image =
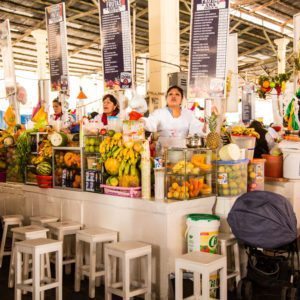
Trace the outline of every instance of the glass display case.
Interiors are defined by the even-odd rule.
[[[216,193],[215,185],[216,177],[214,169],[212,167],[212,162],[216,155],[214,151],[202,148],[168,148],[165,153],[165,198],[170,199],[185,200],[210,196]]]
[[[78,147],[53,147],[52,161],[53,165],[54,174],[53,175],[53,187],[56,188],[68,189],[77,190],[82,190],[83,186],[82,169],[82,149]]]
[[[38,158],[39,152],[39,146],[42,142],[48,138],[48,133],[44,132],[32,132],[34,133],[30,133],[30,137],[31,151],[25,170],[25,184],[36,185],[37,185],[37,181],[36,176],[37,175],[36,168],[39,161],[37,158]]]
[[[84,151],[83,164],[84,176],[83,180],[84,184],[83,187],[85,191],[99,193],[103,193],[103,189],[99,186],[105,182],[105,175],[103,163],[100,162],[100,157],[99,146],[105,136],[99,135],[84,135]]]
[[[217,175],[217,186],[218,196],[237,196],[247,192],[247,178],[248,170],[247,172],[248,159],[242,159],[244,160],[230,161],[216,161]]]

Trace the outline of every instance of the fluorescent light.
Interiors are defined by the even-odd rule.
[[[13,13],[20,15],[31,17],[35,16],[31,13],[30,13],[23,11],[16,10],[3,7],[0,6],[0,10]]]

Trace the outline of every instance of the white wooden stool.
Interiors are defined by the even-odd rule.
[[[81,229],[82,225],[79,222],[68,220],[64,221],[51,223],[48,223],[47,226],[50,230],[50,234],[52,238],[57,238],[57,240],[59,240],[63,242],[63,249],[66,248],[66,256],[63,260],[63,265],[66,265],[66,273],[69,274],[71,273],[71,264],[76,262],[75,261],[75,257],[72,257],[71,250],[71,243],[64,242],[64,238],[67,237],[71,237],[75,235],[77,231]]]
[[[144,294],[144,299],[149,300],[151,299],[151,245],[135,241],[126,241],[128,242],[110,243],[105,245],[105,300],[112,300],[112,294],[118,295],[124,299],[128,300],[132,297]],[[133,285],[138,288],[131,290],[132,283],[130,279],[130,261],[141,257],[142,269],[142,274],[144,278],[144,282],[140,282]],[[117,282],[115,273],[116,269],[116,259],[119,258],[122,271],[122,281]]]
[[[227,273],[227,279],[234,278],[235,278],[236,286],[240,280],[240,273],[241,275],[240,269],[240,265],[239,246],[237,240],[234,236],[233,234],[219,233],[218,238],[218,242],[220,251],[218,252],[223,255],[227,257],[229,253],[230,256],[232,252],[228,247],[232,247],[233,248],[234,260],[234,269],[229,270],[228,268]],[[227,249],[230,251],[228,253]]]
[[[47,224],[48,223],[56,222],[60,219],[58,217],[48,216],[31,216],[30,219],[31,225],[36,225],[45,226],[46,228]]]
[[[227,276],[226,272],[227,268],[226,256],[195,251],[181,256],[175,259],[175,299],[179,300],[183,299],[183,270],[189,271],[193,272],[194,278],[194,296],[187,299],[201,299],[206,300],[210,299],[210,273],[220,270],[219,277],[220,275],[220,300],[227,300]],[[202,275],[202,284],[200,289],[200,275]],[[202,291],[202,297],[201,294],[201,289]]]
[[[11,251],[5,251],[5,247],[9,226],[22,226],[23,216],[21,215],[5,215],[1,217],[3,230],[2,238],[1,242],[0,255],[0,269],[2,266],[3,256],[10,255],[11,255]]]
[[[80,291],[80,282],[83,275],[88,276],[89,278],[89,297],[94,299],[95,295],[95,283],[96,277],[105,276],[104,262],[97,269],[96,251],[97,245],[106,243],[117,242],[118,238],[118,232],[103,228],[89,228],[83,230],[77,231],[76,236],[76,258],[75,281],[75,290],[76,292]],[[89,243],[90,248],[89,266],[88,264],[83,265],[83,247],[85,243]]]
[[[44,295],[44,291],[54,288],[56,289],[56,300],[62,300],[62,242],[57,240],[45,239],[38,239],[28,240],[16,243],[15,248],[16,255],[15,262],[16,269],[15,276],[15,300],[21,300],[21,291],[28,291],[32,292],[32,299],[35,300],[43,299]],[[52,252],[56,252],[56,263],[55,278],[48,277],[44,279],[41,275],[41,268],[42,264],[40,260],[41,257],[46,254],[47,255]],[[32,255],[32,279],[26,280],[22,280],[22,254],[28,255]]]
[[[12,288],[14,284],[14,264],[15,248],[15,244],[17,241],[30,240],[40,238],[47,238],[47,232],[50,230],[41,226],[33,225],[28,225],[30,226],[18,227],[12,228],[11,231],[13,232],[12,247],[12,253],[10,261],[9,277],[8,281],[8,285],[11,289]],[[23,275],[26,279],[28,275],[29,257],[28,255],[25,255],[25,261],[23,271]],[[50,262],[49,257],[50,256],[46,255],[46,260],[47,276],[51,278]]]

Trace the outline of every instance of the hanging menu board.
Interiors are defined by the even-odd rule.
[[[59,4],[50,6],[45,8],[48,40],[49,66],[50,64],[51,90],[54,91],[68,91],[68,62],[67,41],[66,24],[65,7],[65,3],[59,3]]]
[[[229,0],[193,0],[192,9],[190,44],[189,82],[189,97],[209,98],[220,97],[224,96],[225,82],[227,43],[227,39],[229,23]]]
[[[114,90],[131,88],[132,84],[132,61],[131,38],[131,33],[130,14],[128,0],[100,0],[100,16],[102,48],[103,69],[105,89],[114,89]]]

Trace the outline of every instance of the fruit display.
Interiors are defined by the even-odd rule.
[[[19,159],[16,149],[16,147],[7,147],[6,150],[6,156],[7,172],[6,179],[7,181],[16,182],[23,182],[23,177],[20,166]]]
[[[218,161],[216,166],[217,170],[217,191],[219,196],[236,196],[241,194],[247,192],[247,176],[248,172],[247,169],[248,161],[246,158],[245,160],[231,161]]]
[[[249,128],[242,126],[236,125],[232,127],[231,128],[231,135],[234,136],[248,136],[253,137],[260,138],[260,135],[256,132],[254,128]]]
[[[141,142],[137,141],[138,142],[129,141],[131,142],[123,142],[123,137],[122,133],[116,133],[111,130],[110,129],[107,133],[108,136],[104,138],[99,147],[100,157],[100,162],[104,162],[105,171],[110,177],[107,178],[105,184],[110,186],[131,187],[140,187],[140,172],[138,168],[139,163],[141,158],[141,153],[143,149]]]
[[[208,149],[174,148],[170,148],[166,153],[165,161],[166,161],[165,183],[166,199],[186,200],[189,199],[210,196],[213,192],[214,172],[211,164],[213,151]]]
[[[81,156],[82,154],[80,148],[62,148],[56,147],[52,149],[54,154],[53,160],[54,166],[54,187],[68,188],[81,189],[82,185],[81,168]],[[42,172],[47,172],[47,165],[43,163],[42,168]]]
[[[263,190],[264,190],[264,171],[265,159],[254,159],[249,163],[248,168],[248,191]]]

